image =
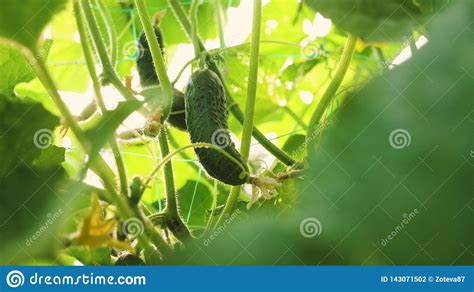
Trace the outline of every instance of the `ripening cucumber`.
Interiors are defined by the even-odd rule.
[[[144,32],[140,35],[138,45],[140,50],[139,54],[137,58],[137,68],[139,75],[140,82],[143,87],[155,86],[159,84],[159,80],[156,74],[151,53],[150,50],[149,45]],[[155,25],[154,29],[155,35],[162,53],[164,48],[163,36],[159,27]]]
[[[144,31],[139,38],[139,44],[141,52],[137,60],[137,68],[139,75],[140,82],[143,88],[154,87],[160,84],[154,66],[148,43]],[[184,94],[175,88],[173,91],[173,102],[170,114],[167,121],[173,126],[181,130],[186,131],[185,112]],[[164,48],[163,36],[159,27],[155,26],[154,28],[156,37],[162,53]]]
[[[249,169],[242,159],[230,137],[228,129],[228,114],[224,89],[220,80],[215,73],[207,69],[201,69],[192,74],[187,86],[185,97],[186,123],[192,143],[208,143],[216,145],[235,158],[236,162],[217,150],[212,148],[195,148],[195,152],[200,162],[208,174],[212,177],[226,184],[233,185],[241,185],[249,181]]]

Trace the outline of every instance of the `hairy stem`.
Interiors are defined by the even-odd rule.
[[[165,212],[169,217],[172,221],[168,225],[168,227],[173,234],[180,240],[185,240],[191,238],[191,234],[179,215],[176,197],[176,193],[174,181],[173,171],[171,159],[164,164],[164,177],[165,185],[166,205]],[[169,148],[167,135],[167,131],[164,129],[162,129],[159,137],[159,141],[162,161],[169,155]]]
[[[153,226],[147,220],[147,219],[131,210],[126,199],[118,194],[115,189],[115,177],[113,173],[100,155],[99,155],[93,163],[92,168],[102,180],[110,196],[110,200],[114,203],[121,217],[126,218],[137,217],[144,222],[145,227],[145,231],[139,238],[145,246],[151,244],[148,234],[156,233]],[[39,79],[47,90],[71,129],[85,150],[90,156],[90,144],[84,134],[61,98],[52,78],[42,60],[36,60],[33,53],[31,56],[26,56],[28,60]],[[160,238],[156,236],[153,236],[153,242],[165,256],[169,251],[169,246]]]
[[[222,154],[235,163],[241,168],[244,173],[246,170],[242,164],[233,156],[221,148],[213,144],[207,143],[193,143],[188,145],[180,147],[180,148],[175,150],[167,155],[166,157],[162,158],[161,162],[156,166],[150,174],[148,178],[143,185],[142,193],[149,184],[156,173],[168,162],[176,155],[187,149],[194,148],[211,148],[217,151]]]
[[[131,209],[125,196],[119,196],[115,189],[115,177],[109,167],[99,154],[93,164],[94,169],[104,182],[104,184],[112,197],[111,200],[117,208],[120,215],[124,218],[136,217],[142,221],[144,225],[145,232],[138,237],[142,245],[150,251],[149,247],[153,244],[158,248],[160,253],[165,256],[169,253],[170,249],[166,243],[159,235],[152,224],[143,215],[140,211]],[[82,30],[81,43],[86,43],[87,41],[83,19],[80,7],[78,2],[74,2],[74,10],[76,19],[78,23],[78,28]],[[50,94],[55,101],[60,100],[59,104],[63,103],[52,80],[47,73],[46,68],[38,73],[45,73],[45,87],[51,90]],[[84,135],[81,129],[77,127],[70,126],[74,133],[76,135],[86,151],[89,155],[90,146],[88,141],[81,138]],[[92,55],[88,46],[85,51],[86,61],[89,57],[92,61]],[[98,103],[105,108],[105,105],[99,93]],[[100,93],[100,84],[94,84],[95,90]],[[93,69],[93,61],[88,63],[88,68]],[[68,111],[66,107],[65,111],[66,117],[69,124],[69,119],[67,113]],[[91,71],[95,72],[95,68]],[[126,185],[126,177],[125,179],[125,187]],[[118,167],[124,167],[123,165]]]
[[[110,60],[101,34],[99,30],[97,22],[91,8],[90,0],[80,0],[82,10],[84,15],[84,19],[87,25],[89,31],[91,35],[91,38],[99,58],[103,71],[103,76],[106,81],[111,83],[121,94],[126,100],[134,100],[136,99],[131,90],[124,86],[116,72],[115,69]],[[138,110],[141,114],[147,116],[148,114],[147,110],[142,107]]]
[[[217,32],[219,37],[220,43],[220,48],[222,49],[226,47],[225,43],[224,28],[224,10],[222,6],[222,4],[220,0],[214,0],[214,5],[216,13],[215,17],[216,17],[217,28]]]
[[[135,0],[136,7],[150,48],[150,52],[153,60],[155,71],[157,75],[161,85],[166,103],[166,107],[163,111],[162,116],[167,117],[170,111],[172,103],[173,97],[173,89],[168,76],[166,70],[164,59],[161,52],[158,41],[155,35],[154,29],[150,21],[149,13],[148,12],[144,0]]]
[[[263,147],[284,164],[288,166],[295,166],[300,167],[301,165],[287,154],[272,143],[255,127],[253,129],[253,136]],[[231,93],[227,87],[224,79],[218,67],[212,60],[208,60],[209,64],[209,69],[216,73],[224,86],[226,94],[226,97],[229,109],[236,119],[243,125],[244,117],[243,113],[232,97]],[[189,38],[192,42],[191,26],[181,5],[178,0],[167,0],[174,13],[178,21]],[[199,40],[199,45],[202,53],[206,51],[201,40]]]
[[[96,0],[97,5],[100,13],[101,15],[104,19],[104,21],[108,35],[110,49],[109,47],[109,52],[112,66],[115,68],[117,61],[118,50],[117,41],[117,35],[115,30],[115,26],[113,24],[113,20],[112,16],[109,11],[104,5],[103,0]]]
[[[349,35],[346,41],[341,58],[340,59],[333,78],[325,91],[312,115],[310,122],[308,131],[307,136],[307,140],[313,140],[315,137],[319,123],[322,117],[331,103],[334,97],[346,74],[354,52],[357,41],[357,36]],[[313,143],[308,143],[307,150],[308,155],[312,147]]]
[[[247,93],[245,113],[245,117],[243,127],[241,146],[240,152],[244,163],[247,163],[249,157],[253,126],[257,85],[259,58],[260,40],[261,19],[262,5],[261,0],[254,0],[253,13],[252,36],[250,55],[250,61],[248,79]],[[242,186],[233,186],[223,210],[217,222],[216,226],[219,226],[222,221],[232,213],[238,200]]]

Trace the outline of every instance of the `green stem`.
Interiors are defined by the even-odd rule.
[[[317,127],[321,119],[334,97],[346,74],[353,55],[358,38],[352,35],[349,35],[346,42],[342,55],[340,59],[333,78],[321,98],[316,108],[313,113],[311,118],[307,135],[307,140],[313,140],[315,135],[317,131]],[[313,143],[308,143],[307,150],[308,155],[312,147]]]
[[[200,55],[200,49],[198,33],[198,20],[197,14],[200,3],[200,0],[193,0],[190,9],[189,13],[189,17],[191,21],[191,36],[193,44],[195,54],[195,58],[198,58]]]
[[[134,0],[150,49],[155,70],[163,90],[166,105],[162,113],[163,117],[166,118],[170,112],[173,99],[173,88],[168,77],[161,50],[152,25],[150,19],[144,0]],[[191,237],[191,234],[180,218],[177,207],[176,199],[176,195],[172,165],[171,161],[165,163],[164,174],[167,203],[166,210],[167,214],[171,217],[172,223],[170,229],[177,238],[181,240],[186,239]],[[162,158],[166,157],[169,153],[169,148],[167,135],[165,129],[162,129],[159,140]]]
[[[418,50],[416,43],[416,40],[414,35],[411,35],[408,40],[411,53],[412,57],[415,55]]]
[[[167,255],[170,251],[169,247],[163,239],[158,234],[149,220],[147,220],[139,210],[132,210],[129,205],[126,197],[118,195],[115,189],[115,176],[110,168],[99,154],[93,163],[93,167],[96,172],[103,181],[105,186],[111,194],[111,200],[117,208],[118,212],[124,218],[136,217],[143,222],[144,226],[145,232],[138,237],[142,245],[148,249],[153,243],[163,255]],[[55,86],[45,67],[44,70],[39,70],[39,75],[45,75],[45,87],[50,91],[50,94],[55,102],[61,106],[58,106],[68,122],[69,124],[68,111],[66,107],[65,110],[61,110],[63,104]],[[80,42],[87,42],[87,38],[85,33],[85,29],[80,7],[78,2],[74,2],[74,10],[77,21],[81,24],[77,26],[82,28],[84,37]],[[90,147],[88,141],[80,137],[85,137],[81,129],[75,126],[70,126],[72,130],[79,140],[88,154]],[[90,54],[90,50],[85,51],[86,58],[92,58],[92,54]],[[94,84],[95,90],[100,91],[100,84]],[[99,98],[99,104],[105,107],[103,100]],[[89,62],[88,65],[92,70],[93,66],[93,62]],[[95,68],[93,70],[95,73]]]
[[[178,216],[178,211],[176,199],[176,192],[174,183],[173,170],[171,161],[168,161],[164,166],[164,179],[165,183],[167,206],[166,204],[167,212],[172,216]],[[166,129],[162,129],[162,130],[158,139],[160,145],[161,155],[162,161],[169,153],[169,148]]]
[[[250,63],[249,68],[246,104],[241,146],[241,154],[244,162],[248,161],[250,149],[250,146],[252,135],[255,107],[258,74],[259,60],[260,40],[261,18],[261,13],[262,9],[261,0],[254,0],[254,6],[252,32],[252,39],[250,53]]]
[[[263,133],[261,133],[255,126],[253,129],[253,136],[263,147],[284,164],[288,166],[294,166],[301,167],[300,163],[299,163],[268,140]],[[231,93],[227,87],[224,79],[218,67],[214,62],[210,61],[209,64],[209,69],[216,73],[222,82],[225,89],[227,102],[229,109],[236,119],[243,125],[244,117],[243,113],[232,97]],[[190,40],[192,40],[191,30],[191,26],[181,5],[178,0],[168,0],[168,2],[182,28]],[[201,40],[199,40],[199,45],[202,53],[206,51]]]
[[[199,166],[195,163],[193,158],[185,152],[180,152],[180,155],[183,159],[191,162],[190,164],[193,169],[198,173],[200,169]],[[173,148],[178,149],[179,147],[179,145],[174,136],[170,133],[168,133],[168,138],[170,143]]]
[[[217,32],[219,37],[220,43],[220,48],[223,49],[226,47],[225,41],[224,30],[224,10],[222,6],[222,4],[220,0],[214,0],[214,4],[216,13],[215,15],[217,24]]]
[[[106,81],[111,83],[121,94],[126,100],[134,100],[136,99],[131,90],[125,87],[121,81],[115,70],[115,69],[110,60],[100,31],[99,30],[97,22],[91,8],[90,0],[80,0],[81,5],[84,16],[84,19],[91,35],[91,39],[94,45],[103,69],[103,74]],[[148,114],[147,110],[143,106],[139,110],[140,114],[147,116]]]
[[[212,221],[217,205],[218,187],[218,181],[216,180],[214,180],[213,187],[213,200],[211,208],[211,212],[209,216],[208,223],[207,221],[206,227],[203,233],[204,235],[208,233],[211,229],[212,231]]]
[[[109,39],[109,47],[110,45],[109,51],[112,67],[113,65],[114,69],[117,63],[118,48],[117,43],[117,38],[116,34],[115,27],[113,24],[113,19],[109,11],[104,5],[103,0],[96,0],[97,6],[101,15],[104,19],[104,24],[105,24]]]
[[[165,195],[166,197],[166,207],[164,211],[169,217],[173,221],[168,226],[171,232],[181,241],[192,238],[190,233],[188,229],[184,223],[179,215],[176,197],[177,195],[175,188],[174,178],[173,174],[173,170],[171,160],[168,160],[164,166]],[[168,142],[167,133],[166,129],[162,129],[159,138],[158,137],[161,151],[161,156],[163,162],[169,154],[169,147]]]
[[[168,76],[166,70],[163,57],[157,40],[155,34],[154,29],[150,21],[150,19],[144,0],[135,0],[136,7],[148,42],[154,65],[155,71],[158,77],[160,84],[163,89],[164,96],[166,103],[166,107],[163,111],[163,117],[167,117],[170,111],[172,103],[173,97],[173,90]]]
[[[298,125],[304,128],[306,128],[307,127],[305,123],[303,122],[302,117],[303,116],[299,116],[292,110],[287,106],[282,106],[283,110],[289,114],[287,115],[290,115],[296,123],[297,127]]]
[[[162,167],[171,160],[174,156],[187,149],[194,148],[211,148],[217,151],[238,165],[239,165],[243,172],[247,172],[241,162],[231,155],[226,151],[219,147],[213,144],[207,143],[193,143],[188,145],[180,147],[180,148],[173,151],[164,157],[161,161],[153,170],[150,174],[147,180],[144,182],[142,192],[148,187],[152,179],[159,170]]]
[[[84,25],[84,21],[82,16],[78,2],[74,2],[73,7],[75,18],[81,41],[82,48],[89,74],[92,80],[94,92],[96,99],[96,101],[102,113],[103,113],[107,110],[105,104],[101,91],[101,87],[95,68],[94,61],[91,49],[89,45],[88,38]],[[128,186],[125,167],[120,150],[116,141],[115,138],[111,138],[109,143],[113,152],[119,175],[120,184],[121,192],[124,196],[128,197]]]
[[[383,52],[380,47],[373,47],[373,51],[374,51],[377,57],[379,64],[379,65],[382,70],[387,68],[389,64],[387,64],[387,62]]]
[[[261,0],[254,0],[253,13],[252,36],[250,55],[250,61],[248,79],[247,93],[245,113],[245,119],[243,125],[241,148],[240,152],[244,163],[247,163],[249,157],[252,134],[255,109],[255,105],[257,86],[259,58],[260,41],[261,19],[262,5]],[[233,212],[241,190],[241,186],[233,186],[223,210],[217,222],[216,226],[219,226],[221,222],[227,218]]]

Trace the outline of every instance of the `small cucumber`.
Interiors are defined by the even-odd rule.
[[[226,184],[233,185],[240,185],[249,181],[249,171],[247,166],[243,161],[234,144],[231,140],[228,128],[228,113],[223,85],[215,73],[207,69],[201,69],[192,74],[187,86],[185,98],[186,122],[192,143],[210,143],[218,146],[240,163],[237,163],[222,153],[215,149],[211,148],[196,148],[195,152],[200,162],[208,174],[212,177]]]
[[[140,51],[139,55],[137,58],[137,69],[139,74],[140,82],[142,87],[155,86],[159,84],[159,81],[154,68],[154,65],[149,46],[144,31],[139,38],[138,44]],[[160,29],[158,26],[154,26],[154,31],[162,53],[164,48],[163,37]]]
[[[139,45],[141,50],[141,54],[137,60],[137,69],[139,74],[140,82],[143,88],[159,86],[159,80],[156,74],[150,50],[145,34],[143,32],[139,38]],[[178,129],[185,131],[187,130],[185,119],[185,111],[184,94],[175,88],[173,94],[173,102],[170,115],[168,118],[170,124]],[[160,48],[163,54],[164,43],[163,45],[163,37],[159,26],[154,27],[156,37],[158,41]]]

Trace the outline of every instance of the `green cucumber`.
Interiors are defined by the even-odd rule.
[[[149,46],[144,31],[139,38],[138,44],[140,51],[139,55],[137,58],[137,69],[139,74],[140,82],[143,87],[155,86],[159,84],[159,81],[155,71],[154,65]],[[162,53],[164,48],[163,37],[160,29],[158,26],[154,26],[154,31]]]
[[[139,38],[139,46],[141,52],[137,60],[137,68],[139,75],[140,82],[143,88],[154,87],[160,84],[154,67],[152,58],[148,43],[145,35],[143,32]],[[185,131],[187,130],[185,119],[185,111],[184,94],[180,91],[174,88],[173,93],[173,102],[170,114],[167,121],[175,128]],[[162,34],[159,27],[155,25],[155,35],[159,44],[162,54],[164,47]]]
[[[168,118],[168,122],[174,127],[181,130],[186,131],[187,131],[187,127],[185,117],[186,119],[185,110],[185,94],[180,91],[176,89],[173,89],[173,102],[170,114]]]
[[[196,148],[195,152],[201,164],[209,175],[223,183],[230,185],[241,185],[249,181],[249,169],[242,159],[230,137],[228,129],[228,111],[226,107],[226,100],[223,86],[217,75],[213,72],[207,69],[201,69],[192,74],[187,86],[185,98],[186,122],[192,143],[210,143],[219,147],[225,151],[240,163],[237,163],[224,154],[213,148]]]

